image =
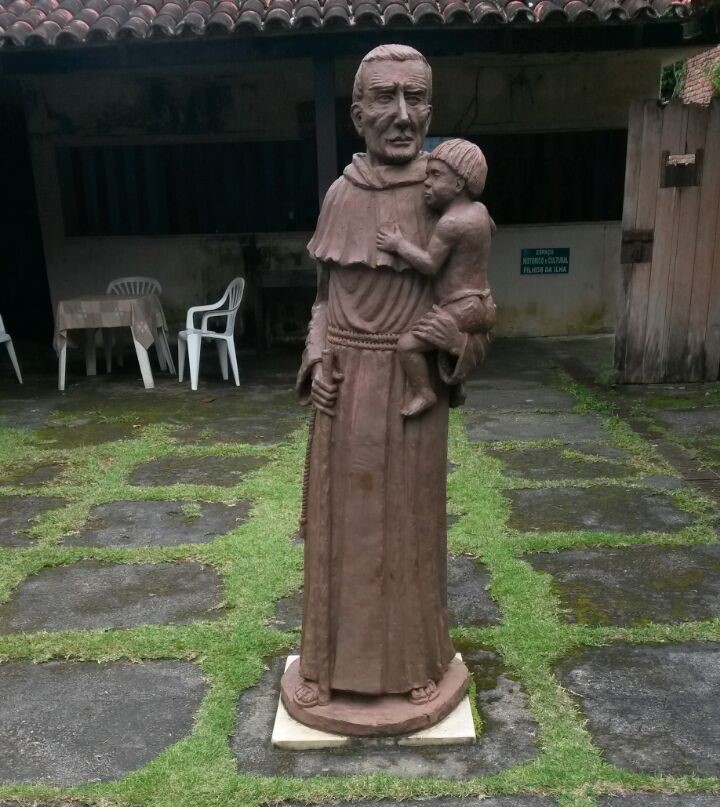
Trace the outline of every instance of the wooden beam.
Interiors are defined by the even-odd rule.
[[[314,56],[314,89],[318,190],[320,205],[328,189],[338,175],[335,94],[335,68],[333,55],[323,55]]]

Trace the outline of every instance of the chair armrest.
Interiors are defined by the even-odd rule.
[[[189,308],[187,312],[186,323],[186,327],[190,329],[195,329],[194,320],[194,314],[200,312],[216,310],[220,308],[224,301],[224,298],[219,301],[212,304],[196,306]]]
[[[207,330],[207,323],[210,318],[217,317],[226,317],[232,312],[228,310],[223,310],[221,311],[213,311],[209,313],[204,314],[202,318],[201,325],[201,330],[203,331]]]

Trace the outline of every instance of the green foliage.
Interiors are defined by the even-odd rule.
[[[714,92],[714,96],[720,96],[720,59],[707,68],[707,76],[713,87]]]
[[[686,73],[686,62],[682,59],[662,68],[660,87],[660,98],[664,101],[669,101],[680,96],[684,84]]]

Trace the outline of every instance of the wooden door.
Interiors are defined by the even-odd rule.
[[[720,102],[716,99],[710,107],[686,105],[677,100],[663,107],[656,101],[636,102],[630,109],[622,233],[623,292],[616,335],[615,362],[624,382],[648,382],[718,380],[720,376]]]

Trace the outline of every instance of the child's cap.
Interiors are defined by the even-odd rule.
[[[465,181],[469,194],[476,198],[480,196],[484,188],[488,170],[485,158],[480,148],[474,144],[462,139],[449,139],[439,144],[430,154],[430,158],[439,160],[445,163],[461,178]]]

